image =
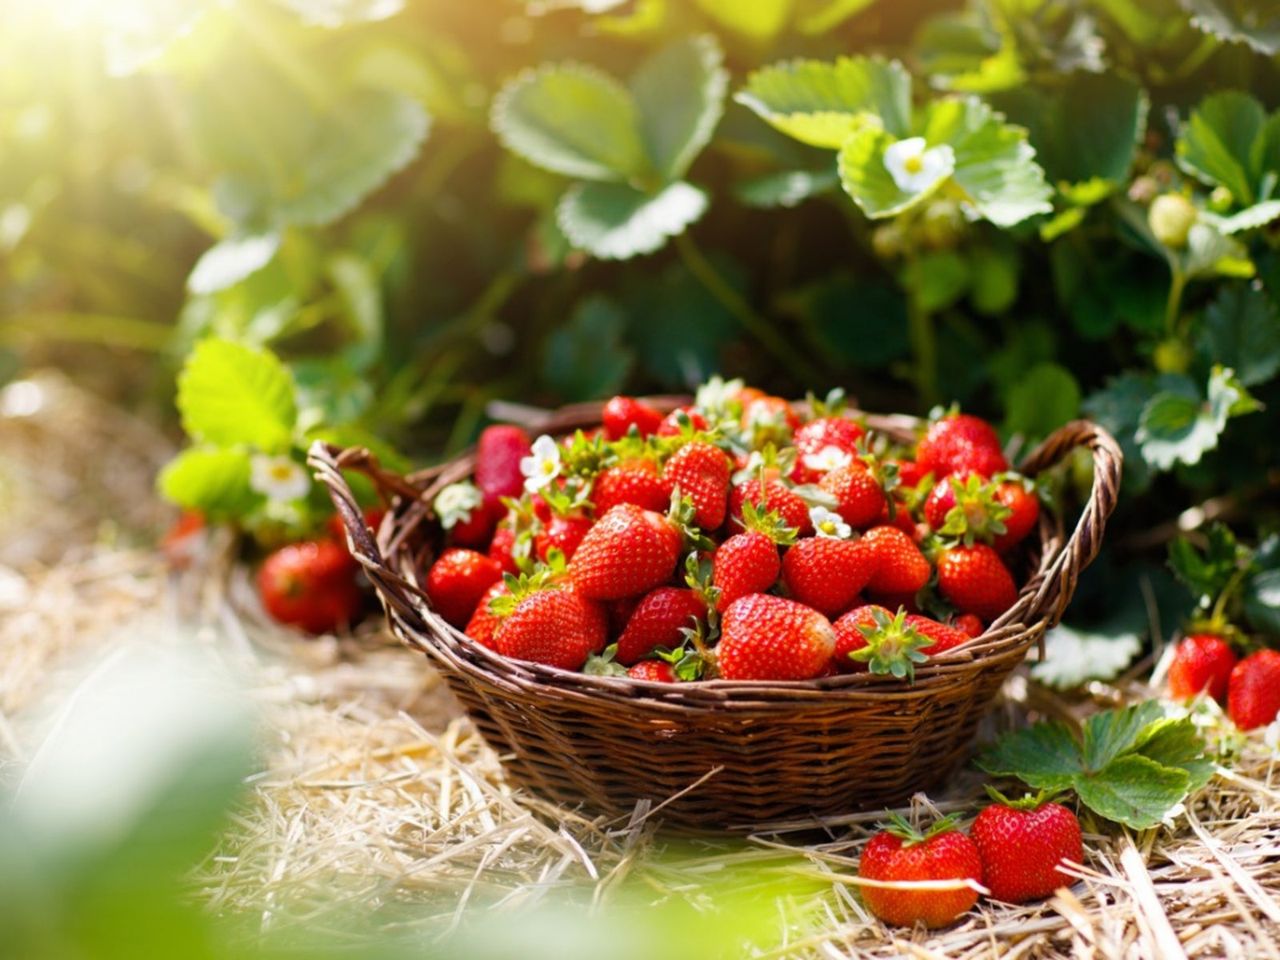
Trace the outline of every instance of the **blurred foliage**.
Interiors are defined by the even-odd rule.
[[[1280,346],[1280,91],[1275,18],[1229,0],[740,0],[499,0],[471,5],[438,0],[72,0],[64,4],[6,5],[0,39],[0,350],[25,361],[66,360],[101,381],[119,363],[118,389],[163,408],[192,346],[210,336],[282,357],[291,407],[273,407],[246,367],[206,371],[204,397],[228,406],[221,427],[190,416],[201,378],[190,372],[182,413],[198,444],[161,481],[174,500],[234,515],[260,510],[246,458],[273,453],[294,458],[316,437],[403,450],[419,461],[458,451],[476,434],[494,397],[551,405],[617,391],[682,390],[718,370],[793,396],[842,384],[868,409],[915,411],[955,399],[1029,445],[1080,413],[1114,430],[1127,451],[1126,503],[1112,527],[1122,576],[1134,578],[1190,509],[1206,503],[1256,541],[1276,528]],[[324,505],[318,494],[299,508],[268,523],[310,524]]]

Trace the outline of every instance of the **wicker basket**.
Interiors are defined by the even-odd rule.
[[[617,817],[627,817],[641,799],[664,805],[660,813],[669,826],[697,830],[725,829],[809,815],[830,815],[898,802],[941,783],[963,757],[980,718],[1008,675],[1064,612],[1082,569],[1094,558],[1118,494],[1122,457],[1114,438],[1092,423],[1077,421],[1062,427],[1019,465],[1028,476],[1047,469],[1078,447],[1088,447],[1095,463],[1092,490],[1071,536],[1065,539],[1060,521],[1046,515],[1017,572],[1024,584],[1017,603],[976,640],[919,666],[913,683],[862,673],[805,682],[775,683],[720,680],[674,685],[586,675],[505,658],[473,642],[434,614],[418,584],[440,541],[429,507],[438,489],[471,475],[471,456],[405,478],[383,470],[365,450],[313,445],[309,461],[328,488],[348,530],[351,549],[373,582],[398,638],[428,655],[502,760],[510,781],[551,799]],[[393,506],[375,539],[364,524],[342,470],[366,473]],[[599,423],[600,406],[592,404],[550,414],[538,427],[553,434]],[[911,440],[919,424],[913,417],[867,415],[868,425],[899,440]]]

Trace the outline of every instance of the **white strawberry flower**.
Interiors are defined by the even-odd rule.
[[[483,503],[483,494],[472,482],[462,481],[447,486],[440,491],[433,503],[433,509],[443,528],[449,530],[459,523],[469,520],[473,511]]]
[[[814,453],[807,454],[802,458],[803,466],[815,471],[825,473],[848,466],[853,460],[852,454],[833,445],[829,445]]]
[[[250,460],[250,488],[273,502],[288,502],[302,498],[308,493],[311,481],[303,467],[287,456],[271,456],[257,453]]]
[[[1278,718],[1265,728],[1263,739],[1269,749],[1276,753],[1280,753],[1280,717],[1276,717]]]
[[[938,180],[953,173],[955,161],[954,152],[949,145],[944,144],[929,148],[924,137],[912,137],[892,143],[884,152],[884,164],[899,189],[907,193],[918,193],[929,188]]]
[[[535,439],[531,449],[531,455],[520,459],[520,469],[525,478],[525,489],[530,493],[536,492],[551,483],[560,473],[562,465],[561,460],[561,449],[554,439],[546,434]]]
[[[848,539],[852,533],[850,525],[837,513],[822,506],[814,506],[809,509],[809,516],[817,536],[838,539]]]
[[[695,407],[705,414],[714,416],[724,412],[729,402],[737,396],[744,386],[744,382],[741,378],[726,381],[717,375],[711,378],[697,389],[695,397]]]

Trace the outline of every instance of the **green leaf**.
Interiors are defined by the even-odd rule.
[[[655,194],[647,194],[623,184],[588,183],[578,185],[567,191],[557,208],[557,222],[573,244],[603,259],[624,259],[658,250],[672,237],[700,218],[707,207],[707,197],[703,191],[683,181],[676,181]]]
[[[586,65],[567,63],[526,71],[505,85],[494,99],[490,123],[502,144],[539,167],[568,176],[601,181],[628,181],[652,175],[652,168],[640,129],[639,111],[632,93],[607,74]]]
[[[1186,171],[1213,186],[1220,185],[1229,189],[1238,202],[1249,205],[1257,199],[1250,157],[1266,122],[1266,114],[1261,104],[1251,96],[1237,91],[1227,91],[1207,96],[1193,112],[1181,132],[1176,145],[1178,161]]]
[[[212,520],[237,519],[252,511],[263,499],[250,488],[250,462],[248,453],[242,450],[196,447],[185,450],[164,467],[157,479],[157,490],[169,501],[183,508],[200,511]]]
[[[375,363],[381,354],[384,340],[384,312],[381,291],[378,280],[368,262],[353,253],[341,252],[334,255],[328,263],[328,274],[343,306],[342,315],[350,331],[353,343],[344,353],[346,359],[355,370],[363,370]]]
[[[1220,430],[1206,414],[1204,400],[1189,380],[1184,388],[1166,389],[1152,396],[1143,407],[1136,435],[1143,458],[1152,466],[1160,470],[1169,470],[1178,462],[1189,464],[1197,463],[1205,452],[1216,447]]]
[[[955,168],[955,157],[949,154],[944,156],[945,164],[931,181],[914,191],[906,191],[898,185],[885,162],[886,150],[897,141],[890,133],[871,122],[863,122],[848,137],[838,155],[838,167],[842,186],[866,216],[877,219],[892,217],[918,205],[948,181]],[[931,142],[928,148],[936,149]]]
[[[877,0],[800,0],[796,26],[801,33],[812,35],[824,34],[838,26],[846,20],[871,7]]]
[[[621,338],[626,322],[622,312],[610,299],[597,295],[586,298],[577,308],[567,324],[562,325],[549,336],[545,344],[542,367],[543,379],[567,401],[582,401],[616,394],[623,386],[632,364],[632,353],[622,345]]]
[[[981,754],[976,762],[980,768],[994,776],[1014,776],[1036,789],[1068,790],[1084,770],[1079,745],[1069,729],[1058,721],[1039,723],[1003,736],[996,743]]]
[[[1245,208],[1229,216],[1224,216],[1203,210],[1200,215],[1202,220],[1216,228],[1221,233],[1227,236],[1268,225],[1280,217],[1280,200],[1267,200]]]
[[[230,237],[219,242],[205,252],[196,263],[187,279],[188,292],[198,295],[208,295],[232,286],[266,266],[280,249],[281,237],[279,233],[272,233]]]
[[[970,299],[975,309],[980,313],[992,317],[1001,315],[1011,308],[1017,297],[1019,278],[1019,260],[1015,249],[980,246],[970,250],[970,269],[972,276]]]
[[[1189,790],[1193,792],[1203,787],[1213,777],[1214,762],[1205,756],[1205,742],[1191,717],[1177,718],[1167,718],[1149,725],[1142,733],[1135,748],[1136,753],[1166,767],[1175,767],[1185,770],[1190,777]]]
[[[1261,54],[1273,57],[1280,52],[1280,9],[1266,10],[1260,0],[1181,0],[1182,6],[1193,15],[1191,22],[1198,29],[1229,42],[1245,43]]]
[[[739,184],[734,191],[736,198],[748,206],[762,208],[792,208],[812,197],[827,193],[839,184],[839,176],[833,165],[830,169],[816,170],[788,170],[767,174]]]
[[[844,272],[838,272],[804,288],[785,295],[779,304],[780,310],[799,317],[818,354],[835,364],[867,369],[882,368],[909,355],[905,299],[899,289],[887,283],[879,283]]]
[[[969,287],[971,276],[970,265],[955,251],[935,251],[921,255],[910,262],[903,274],[904,286],[917,299],[919,307],[926,312],[933,313],[952,305],[960,299]]]
[[[1140,830],[1158,826],[1173,808],[1185,798],[1191,787],[1191,778],[1187,771],[1174,767],[1166,767],[1141,755],[1130,755],[1117,760],[1098,773],[1078,778],[1074,787],[1082,803],[1104,818]]]
[[[954,182],[981,216],[999,227],[1009,227],[1033,215],[1052,212],[1051,189],[1045,182],[1044,172],[1035,161],[1035,150],[1027,143],[1025,130],[1002,122],[1003,118],[980,100],[968,97],[963,99],[935,101],[925,111],[922,133],[930,144],[943,143],[951,145],[955,154]]]
[[[1124,708],[1102,711],[1091,716],[1084,723],[1082,740],[1083,764],[1086,770],[1099,771],[1118,757],[1134,748],[1144,736],[1144,728],[1163,719],[1165,711],[1157,701],[1148,700]]]
[[[215,187],[219,206],[231,218],[251,229],[285,224],[326,225],[354,208],[368,195],[414,159],[429,130],[429,116],[417,101],[396,93],[376,90],[360,90],[336,97],[326,111],[302,107],[300,119],[292,116],[279,122],[290,124],[291,130],[267,134],[275,139],[250,166],[233,169]]]
[[[791,14],[794,0],[751,0],[747,3],[740,0],[696,0],[697,5],[709,16],[728,29],[754,41],[765,42],[772,40],[785,26]]]
[[[885,130],[897,137],[908,136],[911,122],[911,78],[899,62],[867,57],[841,57],[832,63],[799,59],[772,65],[753,72],[735,98],[780,131],[802,142],[831,149],[839,149],[851,133],[865,121],[859,117],[871,113]]]
[[[1280,569],[1263,570],[1248,579],[1243,592],[1243,607],[1245,615],[1256,629],[1274,635],[1280,634]]]
[[[193,439],[221,446],[248,445],[267,452],[283,451],[290,447],[297,416],[294,383],[287,368],[271,353],[224,340],[208,339],[197,344],[178,377],[177,405],[185,429]]]
[[[1253,276],[1254,269],[1246,248],[1232,237],[1226,236],[1210,223],[1197,221],[1189,230],[1187,248],[1182,255],[1182,269],[1188,278],[1197,278],[1216,275],[1245,278]]]
[[[1031,667],[1031,677],[1042,683],[1060,690],[1072,689],[1093,680],[1112,680],[1130,665],[1142,649],[1142,638],[1132,631],[1100,632],[1076,629],[1064,624],[1054,628],[1047,634],[1045,642],[1045,658]]]
[[[629,328],[627,339],[634,346],[647,373],[668,388],[684,390],[703,382],[723,367],[722,349],[733,342],[739,328],[732,314],[678,262],[655,274],[647,271],[628,280],[624,289]],[[720,275],[740,294],[745,292],[745,270],[718,250],[708,253]]]
[[[1136,437],[1142,412],[1155,392],[1154,379],[1148,375],[1130,372],[1108,380],[1105,387],[1086,398],[1082,406],[1087,415],[1117,438],[1125,455],[1124,482],[1127,489],[1143,491],[1151,480],[1151,472],[1141,454],[1141,449]]]
[[[683,177],[693,160],[710,139],[723,110],[729,75],[722,65],[723,55],[715,38],[709,35],[700,35],[676,41],[664,47],[646,61],[631,79],[630,87],[639,109],[641,130],[652,164],[664,180],[675,180]]]
[[[1190,591],[1197,601],[1213,600],[1222,591],[1248,557],[1248,550],[1240,545],[1229,528],[1219,522],[1208,528],[1206,546],[1202,551],[1186,537],[1178,537],[1171,541],[1168,548],[1168,565],[1175,575]]]
[[[1215,299],[1205,311],[1201,340],[1202,351],[1210,361],[1234,369],[1241,384],[1251,386],[1268,381],[1280,370],[1280,315],[1271,299],[1257,287],[1236,284],[1223,286]]]
[[[1045,437],[1054,430],[1077,416],[1081,400],[1080,388],[1075,378],[1066,368],[1051,362],[1042,362],[1028,369],[1017,385],[1009,392],[1006,403],[1006,427],[1012,433],[1020,434],[1029,439],[1037,439]]]

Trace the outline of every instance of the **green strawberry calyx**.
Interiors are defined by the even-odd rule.
[[[775,511],[767,510],[765,506],[745,501],[742,508],[742,523],[746,530],[761,533],[779,546],[789,546],[795,543],[798,536],[798,528],[787,525],[779,513]]]
[[[581,671],[586,675],[599,676],[627,676],[627,668],[616,661],[617,643],[608,645],[600,654],[590,654]]]
[[[879,828],[903,841],[904,846],[913,846],[925,843],[937,836],[952,831],[956,828],[957,818],[953,815],[948,815],[935,820],[928,829],[923,831],[916,825],[910,822],[900,814],[893,811],[886,811],[886,822],[880,824]]]
[[[921,649],[936,642],[905,622],[906,610],[900,607],[897,613],[891,617],[879,609],[873,612],[874,623],[857,626],[867,642],[865,646],[849,654],[851,659],[866,663],[871,673],[879,675],[891,675],[899,679],[914,680],[915,664],[927,661],[928,657]]]
[[[980,476],[971,474],[962,480],[952,476],[947,480],[955,494],[956,503],[947,513],[942,528],[937,532],[942,536],[969,546],[978,541],[990,544],[997,537],[1007,532],[1005,521],[1012,516],[1012,510],[995,498],[996,484],[986,481]]]
[[[1063,793],[1063,790],[1043,789],[1035,793],[1029,793],[1018,799],[1011,799],[993,786],[989,784],[984,787],[987,794],[995,803],[1013,810],[1028,812],[1033,812]]]
[[[518,576],[507,572],[502,577],[508,592],[492,598],[489,602],[489,611],[496,616],[505,618],[515,611],[520,602],[535,593],[550,589],[561,589],[567,568],[563,553],[558,548],[553,548],[548,552],[547,563],[537,564],[530,572],[522,572]]]

